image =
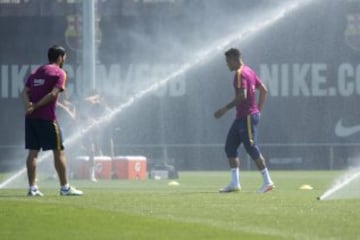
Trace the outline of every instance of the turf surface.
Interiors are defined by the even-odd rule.
[[[254,192],[261,182],[259,172],[241,172],[243,190],[239,193],[219,194],[217,189],[227,183],[229,177],[227,172],[188,172],[180,173],[179,186],[168,186],[168,180],[149,180],[139,181],[111,180],[94,183],[76,180],[70,182],[85,192],[83,197],[62,197],[58,195],[57,180],[40,180],[39,184],[45,197],[27,198],[25,188],[0,189],[0,239],[140,239],[256,239],[360,239],[359,220],[360,200],[355,198],[339,200],[319,201],[315,198],[327,189],[340,172],[325,172],[273,171],[272,176],[277,188],[268,194],[258,194]],[[310,184],[314,190],[298,190],[302,184]]]

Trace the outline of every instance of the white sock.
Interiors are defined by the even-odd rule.
[[[272,184],[273,183],[270,176],[269,172],[267,168],[266,168],[262,170],[261,169],[261,173],[263,178],[263,183],[266,185]]]
[[[239,174],[239,168],[231,168],[231,182],[233,186],[237,186],[240,185]]]
[[[90,172],[90,177],[91,179],[95,179],[95,167],[91,167]]]
[[[61,189],[65,190],[69,189],[70,186],[68,182],[67,184],[66,184],[62,186],[61,185]]]
[[[38,189],[37,185],[33,185],[35,186],[29,186],[29,189],[32,191],[36,191]]]

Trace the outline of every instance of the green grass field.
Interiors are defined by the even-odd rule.
[[[26,198],[26,187],[0,190],[0,240],[21,239],[151,239],[157,240],[168,239],[296,239],[302,240],[309,239],[360,239],[359,221],[360,203],[359,199],[319,201],[315,199],[328,188],[340,172],[281,171],[272,173],[277,188],[268,194],[258,194],[254,192],[261,183],[259,172],[241,172],[243,191],[238,193],[220,194],[216,191],[228,182],[230,175],[226,172],[180,172],[179,186],[168,186],[168,180],[127,181],[123,180],[101,181],[94,183],[84,181],[72,180],[72,184],[84,191],[85,195],[81,197],[62,197],[58,195],[57,180],[43,180],[38,183],[45,196],[41,198]],[[314,190],[298,190],[301,184],[311,184]]]

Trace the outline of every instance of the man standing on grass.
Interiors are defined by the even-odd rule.
[[[232,48],[225,52],[226,60],[227,65],[230,71],[235,71],[233,86],[235,90],[235,97],[230,103],[219,109],[214,114],[215,118],[219,119],[228,111],[234,107],[236,107],[236,117],[228,133],[225,146],[225,150],[231,170],[231,183],[218,191],[223,192],[232,192],[241,190],[241,186],[239,176],[239,167],[238,148],[243,143],[247,152],[255,162],[257,167],[261,172],[263,180],[263,184],[258,190],[259,193],[265,193],[272,190],[274,185],[271,179],[263,157],[257,144],[257,128],[260,117],[260,112],[262,109],[266,99],[267,89],[251,68],[243,64],[240,51],[234,48]],[[255,94],[256,90],[259,90],[259,99],[257,103]]]
[[[36,185],[36,161],[40,148],[44,151],[49,150],[53,150],[54,163],[60,182],[60,195],[64,196],[75,195],[82,195],[83,192],[70,186],[67,179],[66,170],[66,159],[64,153],[64,147],[60,128],[57,122],[55,113],[57,100],[60,93],[65,90],[66,74],[62,68],[66,58],[66,53],[64,48],[60,46],[55,45],[48,49],[48,57],[49,63],[40,67],[33,73],[29,76],[25,84],[22,94],[26,114],[25,121],[25,147],[29,150],[26,164],[29,184],[28,196],[43,196]]]

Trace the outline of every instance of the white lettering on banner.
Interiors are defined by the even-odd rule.
[[[11,68],[11,75],[13,80],[10,82],[12,83],[11,88],[11,97],[13,98],[17,98],[19,94],[22,90],[24,85],[24,80],[29,69],[29,66],[24,66],[12,65]]]
[[[102,65],[97,65],[96,84],[97,89],[108,94],[118,95],[126,97],[148,87],[167,76],[178,68],[178,65],[164,64],[131,64],[126,66],[118,64],[113,64],[108,66]],[[18,98],[23,87],[26,77],[33,71],[37,69],[40,65],[0,65],[0,98]],[[82,66],[75,67],[66,63],[63,68],[67,73],[67,91],[70,95],[75,91],[80,95],[87,94],[91,87],[86,79],[82,80]],[[186,88],[185,75],[183,74],[156,90],[153,94],[159,96],[179,97],[186,95]]]
[[[310,92],[306,81],[306,77],[308,72],[310,68],[310,65],[308,64],[299,65],[301,64],[294,64],[293,71],[293,80],[294,78],[293,85],[293,95],[296,96],[300,96],[302,92],[303,97],[304,96],[310,96]]]
[[[289,96],[289,81],[290,77],[289,66],[286,64],[282,64],[281,67],[281,74],[285,80],[281,81],[281,95],[285,97]]]
[[[112,87],[120,92],[123,91],[123,88],[119,87],[117,83],[121,81],[114,81],[114,80],[119,78],[121,72],[120,65],[115,65],[115,64],[110,66],[108,72],[104,65],[99,65],[96,70],[97,70],[97,76],[102,76],[101,80],[99,77],[96,81],[100,83],[98,84],[105,83],[109,83]]]
[[[355,74],[353,67],[349,64],[344,63],[339,66],[338,75],[338,83],[339,93],[343,96],[349,96],[353,94],[354,90],[354,82],[350,81],[354,78]]]
[[[10,97],[13,98],[17,98],[24,85],[24,79],[29,69],[28,65],[21,66],[15,65],[8,66],[10,65],[2,65],[0,69],[1,71],[1,98],[6,98]]]
[[[341,63],[337,68],[331,67],[330,69],[326,63],[308,63],[300,64],[260,64],[259,69],[259,76],[268,87],[270,95],[276,97],[348,97],[360,95],[360,65],[355,65],[348,63]],[[102,65],[97,65],[96,85],[97,89],[107,94],[118,96],[126,97],[144,89],[167,77],[172,71],[176,71],[179,66],[170,64],[132,64],[126,65],[116,64],[112,64],[108,66]],[[30,72],[39,67],[39,65],[11,65],[5,64],[0,66],[0,98],[18,98],[24,84],[24,81]],[[74,91],[80,95],[87,94],[91,87],[86,79],[82,79],[82,66],[74,66],[66,64],[63,69],[67,72],[67,92],[71,95]],[[183,74],[156,89],[152,94],[159,97],[163,96],[180,97],[186,95],[186,86],[185,75]]]
[[[289,78],[290,80],[289,72],[289,68],[287,64],[282,64],[281,67],[281,76],[283,80],[282,82],[281,80],[281,92],[282,96],[289,96]]]
[[[327,92],[326,86],[327,80],[326,75],[327,65],[325,64],[314,64],[311,69],[312,69],[311,73],[312,85],[312,90],[313,96],[327,96],[328,90]]]
[[[1,98],[8,98],[9,94],[9,78],[8,65],[2,65],[1,68]]]
[[[324,63],[315,63],[311,64],[308,63],[304,64],[261,64],[260,67],[259,75],[268,88],[271,96],[280,97],[286,97],[290,96],[297,97],[331,97],[338,96],[347,97],[355,95],[360,95],[360,65],[354,65],[347,63],[340,64],[335,75],[331,71],[330,75],[328,65]]]
[[[265,84],[266,84],[269,91],[272,96],[279,96],[279,79],[280,81],[279,74],[279,70],[278,66],[279,65],[273,64],[269,67],[269,66],[265,64],[261,64],[260,67],[260,77]]]

